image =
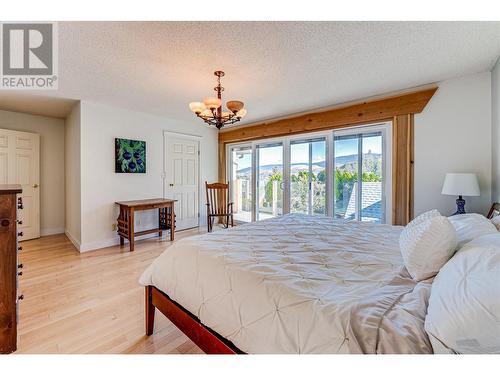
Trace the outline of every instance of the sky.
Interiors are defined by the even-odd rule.
[[[260,164],[262,165],[281,164],[283,160],[283,146],[273,146],[275,147],[262,148],[258,149]],[[358,139],[335,140],[335,157],[357,154],[358,150]],[[291,163],[308,163],[309,153],[308,143],[291,144]],[[381,154],[381,136],[363,138],[363,153],[371,152]],[[313,142],[312,161],[316,162],[325,160],[325,141]],[[238,170],[251,167],[251,154],[247,153],[241,159],[236,157],[235,162],[238,162]]]

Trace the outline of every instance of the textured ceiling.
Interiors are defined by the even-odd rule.
[[[4,110],[27,113],[37,115],[61,118],[66,118],[74,106],[78,101],[64,98],[57,98],[45,96],[31,95],[25,95],[20,91],[13,92],[6,90],[0,90],[0,110]]]
[[[193,119],[187,103],[212,95],[215,84],[214,70],[220,69],[226,71],[224,99],[239,99],[245,101],[248,112],[245,123],[276,117],[429,83],[453,77],[491,69],[500,52],[500,22],[225,22],[60,22],[59,27],[59,91],[40,92],[35,94],[96,101],[184,120]]]

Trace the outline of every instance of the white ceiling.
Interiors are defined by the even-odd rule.
[[[77,100],[35,95],[26,95],[19,91],[12,92],[7,90],[0,90],[0,110],[4,110],[27,113],[37,115],[61,118],[67,117],[73,107],[77,102]]]
[[[188,108],[188,103],[212,95],[215,84],[214,70],[220,69],[226,71],[224,99],[239,99],[245,102],[248,112],[246,123],[309,110],[491,69],[500,54],[500,22],[60,22],[59,27],[59,91],[37,91],[36,95],[53,96],[61,98],[90,100],[165,116],[175,119],[196,121]],[[0,102],[10,93],[4,92]]]

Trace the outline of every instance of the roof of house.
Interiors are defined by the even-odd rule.
[[[362,182],[362,207],[361,216],[364,221],[369,221],[380,222],[382,218],[382,207],[381,203],[382,197],[382,182]],[[355,218],[355,201],[356,197],[357,183],[355,183],[352,190],[347,208],[343,218],[351,220]]]

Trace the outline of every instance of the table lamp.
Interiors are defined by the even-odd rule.
[[[465,201],[461,196],[480,196],[480,191],[478,181],[475,173],[447,173],[444,181],[442,190],[442,194],[449,195],[458,196],[458,199],[456,201],[457,207],[457,211],[452,215],[461,214],[465,214]]]

